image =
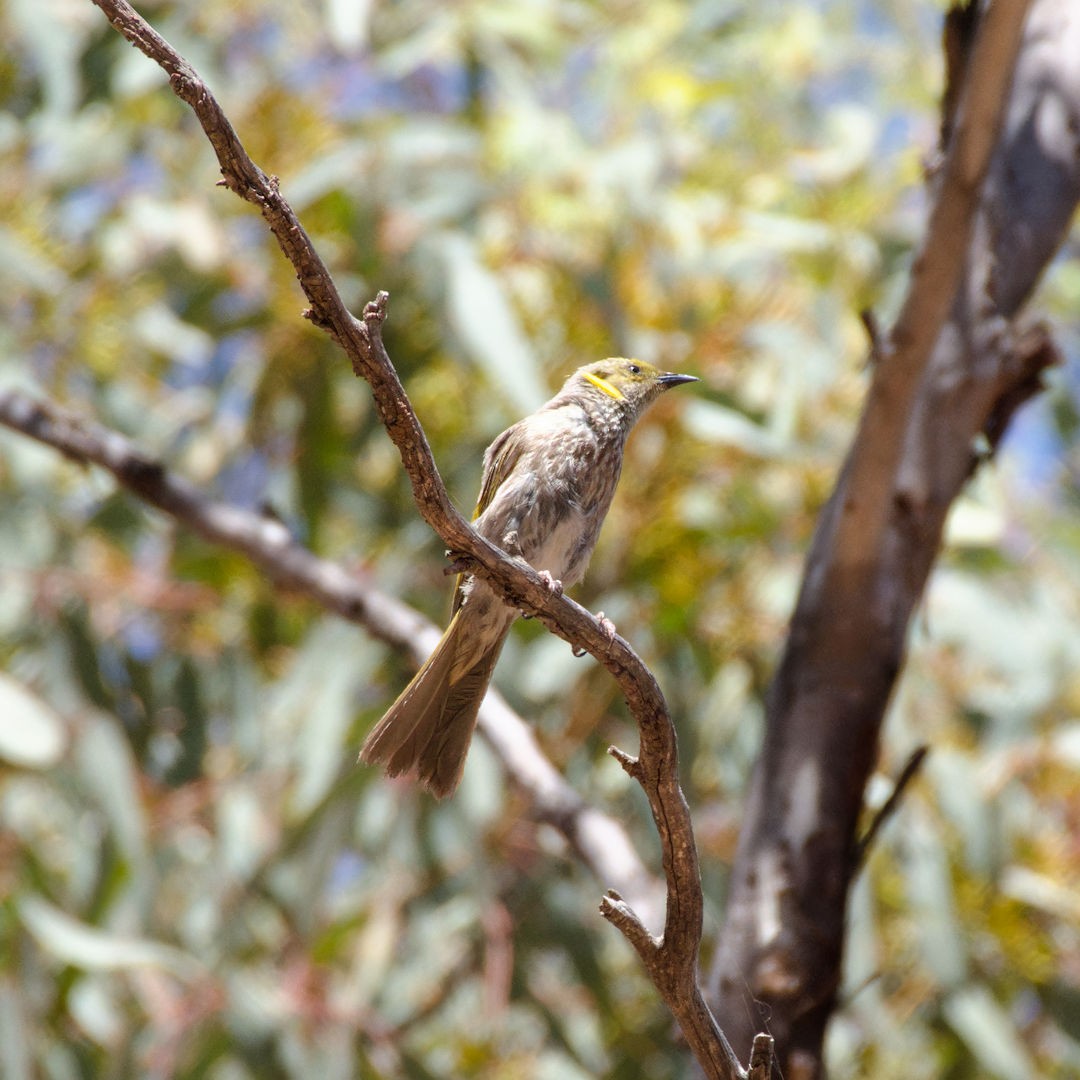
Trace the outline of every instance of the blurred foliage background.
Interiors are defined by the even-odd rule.
[[[777,657],[809,535],[850,437],[866,381],[862,307],[892,316],[922,221],[922,162],[936,141],[941,6],[930,3],[531,0],[527,3],[231,0],[227,3],[142,3],[141,10],[208,80],[258,164],[277,175],[356,311],[382,287],[392,293],[387,342],[458,504],[471,508],[486,442],[548,395],[575,365],[609,354],[635,355],[702,376],[702,386],[658,406],[633,439],[619,494],[579,599],[609,615],[657,672],[679,724],[687,792],[699,826],[713,931],[720,923],[742,792],[760,736],[761,696]],[[688,1062],[630,948],[595,912],[601,891],[552,831],[531,824],[486,746],[474,745],[460,796],[444,806],[353,764],[360,739],[410,674],[398,656],[119,492],[111,480],[0,430],[0,1071],[7,1077],[681,1077]],[[256,213],[219,187],[210,147],[157,68],[122,41],[88,0],[6,0],[0,61],[0,382],[32,388],[127,434],[218,498],[273,510],[318,553],[373,572],[380,584],[441,622],[450,604],[440,545],[415,514],[397,457],[342,356],[300,317],[302,294]],[[843,1000],[828,1041],[836,1075],[915,1079],[1080,1075],[1080,526],[1076,309],[1080,279],[1074,246],[1057,261],[1036,303],[1055,320],[1067,362],[957,508],[886,730],[874,801],[918,742],[934,745],[926,770],[883,835],[854,894]],[[533,624],[518,626],[495,679],[581,793],[623,820],[653,864],[656,844],[642,798],[604,750],[636,739],[610,677]]]

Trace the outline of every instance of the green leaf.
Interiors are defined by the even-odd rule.
[[[944,1014],[950,1025],[961,1037],[988,1075],[1005,1080],[1017,1080],[1022,1077],[1035,1077],[1039,1071],[1023,1044],[1011,1018],[983,985],[971,985],[950,995],[944,1003]]]
[[[473,242],[463,234],[445,234],[439,245],[444,264],[447,293],[447,312],[451,326],[467,352],[522,414],[531,412],[549,396],[531,345],[497,275],[491,272],[481,261]]]
[[[18,902],[18,909],[22,922],[42,947],[61,962],[84,970],[115,971],[143,968],[156,968],[186,980],[195,980],[204,974],[203,965],[190,955],[174,947],[134,936],[112,932],[87,925],[39,897],[28,896]]]
[[[38,697],[10,676],[0,673],[0,757],[13,764],[28,768],[47,769],[57,764],[65,750],[67,740],[63,721]]]

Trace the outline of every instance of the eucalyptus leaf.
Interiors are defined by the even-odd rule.
[[[108,822],[109,827],[121,850],[134,862],[143,862],[147,856],[146,824],[138,791],[135,766],[129,747],[117,730],[115,721],[101,714],[93,714],[84,722],[84,728],[75,744],[75,757],[82,783],[94,799]]]
[[[924,816],[917,814],[908,814],[905,841],[905,861],[907,897],[916,920],[917,942],[922,961],[940,985],[950,987],[960,985],[967,976],[967,960],[963,929],[957,912],[948,862],[942,838],[930,828]]]
[[[1009,1080],[1037,1075],[1038,1071],[1020,1036],[1016,1026],[1007,1013],[983,986],[969,986],[950,994],[944,1005],[944,1013],[947,1020],[963,1039],[988,1076]]]
[[[451,326],[471,357],[521,413],[531,412],[549,396],[532,348],[499,278],[484,266],[473,243],[461,234],[445,234],[439,245],[444,264],[447,293],[447,312]]]
[[[778,457],[787,449],[785,440],[766,428],[760,426],[741,413],[729,407],[699,399],[694,399],[687,402],[683,410],[683,422],[694,436],[710,443],[730,446],[759,457]]]
[[[57,764],[65,750],[67,739],[63,721],[40,698],[10,676],[0,673],[0,757],[13,764],[28,768],[47,769]]]
[[[28,1024],[23,995],[11,979],[5,977],[0,980],[0,1071],[7,1080],[32,1080],[34,1075],[31,1056]]]
[[[92,926],[78,920],[40,897],[26,896],[17,903],[20,919],[41,946],[59,961],[87,971],[119,971],[143,968],[156,968],[186,980],[198,979],[204,972],[203,965],[187,953],[165,944]]]

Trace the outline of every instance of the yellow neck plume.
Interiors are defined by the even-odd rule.
[[[590,372],[583,372],[584,378],[586,379],[604,393],[616,400],[624,400],[625,396],[619,389],[610,382],[601,377]]]

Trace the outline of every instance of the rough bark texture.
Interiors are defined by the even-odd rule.
[[[1001,132],[981,188],[964,165],[963,139],[972,140],[973,104],[987,104],[986,92],[971,92],[1016,39],[1020,7],[996,0],[972,29],[971,14],[950,16],[945,30],[950,79],[966,81],[948,88],[942,127],[947,158],[930,182],[938,198],[921,254],[914,264],[910,297],[879,357],[860,430],[815,535],[788,641],[768,699],[766,740],[751,783],[733,876],[728,913],[709,984],[710,999],[729,1038],[743,1046],[763,1024],[776,1037],[778,1064],[787,1080],[821,1076],[823,1032],[837,1001],[847,893],[859,862],[857,828],[884,714],[903,659],[908,626],[937,553],[948,509],[988,447],[995,447],[1017,407],[1039,389],[1041,373],[1056,357],[1045,330],[1018,325],[1021,309],[1065,234],[1080,193],[1080,8],[1066,0],[1034,0],[1025,29]],[[924,307],[915,320],[910,304],[941,244],[954,246],[961,239],[968,254],[957,283],[937,299],[948,307],[944,325],[932,326],[934,312]],[[968,239],[942,227],[941,201],[958,181],[960,199],[978,199]],[[911,345],[933,328],[923,370],[912,369]]]

